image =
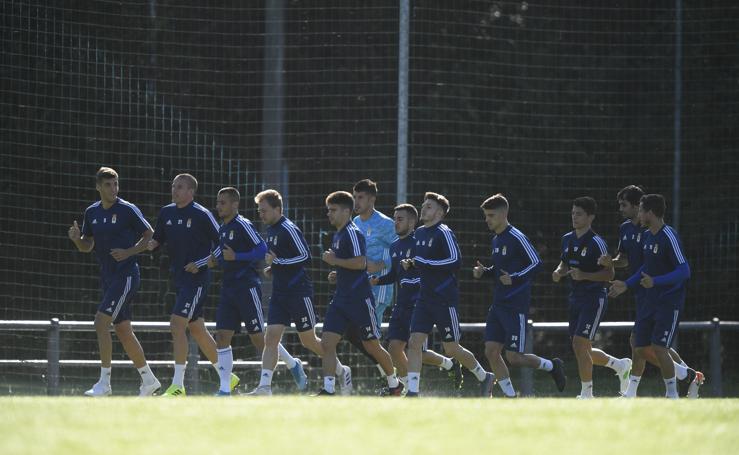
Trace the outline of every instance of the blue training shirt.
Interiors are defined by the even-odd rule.
[[[578,238],[574,230],[562,236],[561,261],[570,268],[577,268],[584,272],[591,273],[595,273],[605,268],[597,263],[600,256],[608,254],[607,243],[591,229]],[[587,280],[574,281],[570,277],[570,297],[575,297],[596,295],[605,291],[607,282],[595,282]]]
[[[360,230],[364,234],[366,241],[367,259],[374,262],[381,261],[385,264],[383,269],[377,273],[381,275],[387,273],[391,267],[390,246],[397,238],[394,228],[394,220],[376,210],[375,209],[368,220],[363,221],[360,216],[354,217],[353,222]],[[373,287],[377,305],[381,303],[388,304],[392,302],[393,294],[393,285],[378,285]]]
[[[136,255],[119,262],[110,255],[111,250],[117,248],[126,249],[135,245],[145,231],[152,229],[140,210],[133,204],[118,197],[115,203],[108,209],[104,208],[101,201],[95,202],[86,209],[81,230],[83,236],[94,238],[94,249],[96,258],[99,263],[101,272],[101,279],[106,282],[119,276],[130,273],[134,269],[138,267]]]
[[[219,261],[224,270],[223,281],[224,286],[234,285],[239,283],[253,287],[261,284],[257,268],[259,261],[263,259],[267,250],[266,244],[256,231],[251,221],[239,214],[227,223],[222,224],[219,230],[219,245],[213,253]],[[227,261],[223,258],[223,250],[227,246],[235,251],[235,260]]]
[[[504,231],[494,236],[492,240],[492,267],[486,268],[483,275],[493,277],[494,283],[493,304],[510,306],[520,313],[526,313],[529,308],[532,288],[535,276],[541,265],[541,261],[535,249],[527,237],[520,230],[509,224]],[[502,284],[499,279],[503,274],[503,270],[511,276],[512,284],[508,286]]]
[[[438,304],[448,306],[457,306],[459,298],[458,284],[456,274],[461,265],[461,253],[453,232],[448,226],[440,222],[430,227],[422,226],[416,229],[415,234],[416,240],[414,262],[419,271],[421,288],[420,300],[428,304]]]
[[[391,270],[385,275],[379,277],[378,283],[382,285],[392,285],[392,283],[398,283],[398,291],[396,304],[407,309],[414,306],[420,295],[420,277],[417,269],[413,267],[405,270],[400,263],[401,260],[414,258],[415,241],[414,232],[404,238],[395,240],[390,246],[391,264]]]
[[[194,201],[180,209],[173,203],[163,207],[158,217],[153,238],[161,244],[166,244],[172,270],[176,286],[198,286],[208,281],[210,277],[210,272],[207,263],[212,250],[219,241],[219,226],[211,212]],[[193,274],[184,270],[185,265],[193,261],[200,269],[199,273]]]
[[[311,280],[305,268],[310,265],[311,257],[308,244],[301,230],[290,220],[283,216],[275,223],[267,228],[267,247],[275,256],[271,267],[273,282],[273,294],[298,294],[306,296],[312,295],[313,289]]]
[[[652,277],[654,282],[654,287],[644,290],[645,301],[653,305],[659,304],[667,299],[671,301],[679,301],[684,299],[686,291],[686,283],[690,276],[690,270],[689,265],[683,253],[680,239],[677,233],[672,227],[665,224],[657,233],[653,234],[648,230],[644,233],[643,246],[643,266],[629,278],[626,282],[630,288],[641,287],[639,283],[642,272]]]
[[[361,270],[353,270],[336,266],[337,274],[337,279],[335,295],[336,297],[356,299],[363,299],[369,296],[371,290],[369,282],[369,277],[365,269]],[[365,238],[363,234],[353,222],[350,222],[334,234],[333,239],[332,248],[337,258],[344,259],[349,259],[361,256],[366,256],[366,247]]]
[[[618,253],[625,254],[628,261],[628,272],[629,276],[633,275],[636,271],[640,269],[643,263],[643,245],[642,243],[646,229],[639,225],[635,225],[630,219],[620,225],[619,230],[619,236]]]

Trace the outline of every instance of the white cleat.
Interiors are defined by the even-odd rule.
[[[253,391],[246,394],[248,396],[272,396],[272,393],[271,386],[267,385],[263,385],[255,388]]]
[[[161,388],[161,383],[154,377],[154,382],[147,384],[142,383],[139,390],[139,397],[146,397],[155,395]]]
[[[690,399],[695,399],[699,398],[699,390],[700,386],[702,386],[705,381],[705,377],[703,373],[699,371],[695,371],[695,377],[688,387],[688,391],[686,397]]]
[[[577,394],[576,399],[581,400],[585,400],[594,399],[594,396],[590,395],[591,396],[586,396],[578,395]]]
[[[112,395],[112,389],[109,384],[105,385],[97,381],[92,387],[92,388],[84,392],[84,396],[95,397],[101,397],[108,396]]]
[[[345,396],[351,395],[353,388],[352,377],[351,372],[351,368],[343,364],[343,372],[338,376],[338,381],[340,385],[340,395]]]
[[[619,367],[616,371],[616,376],[618,377],[620,384],[620,394],[623,395],[626,393],[629,384],[631,368],[632,364],[632,360],[628,358],[624,358],[619,360]]]

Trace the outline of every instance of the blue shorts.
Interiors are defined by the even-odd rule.
[[[137,268],[129,273],[113,279],[108,282],[103,284],[103,297],[96,311],[111,317],[114,325],[131,319],[131,312],[130,303],[140,287],[140,275]]]
[[[241,329],[241,322],[244,322],[246,329],[249,334],[263,333],[264,322],[262,310],[261,295],[261,290],[260,286],[239,285],[226,285],[222,286],[220,300],[216,313],[216,328],[222,330],[230,330],[238,333]]]
[[[595,295],[570,297],[569,302],[569,333],[570,337],[577,336],[593,340],[603,316],[607,308],[607,294],[605,292]]]
[[[506,350],[523,353],[525,349],[527,322],[527,313],[521,313],[509,306],[498,304],[491,305],[487,316],[484,341],[487,342],[494,342],[503,344]]]
[[[449,306],[438,304],[426,303],[421,299],[416,304],[413,311],[411,321],[410,333],[421,333],[430,334],[435,324],[442,337],[442,342],[459,342],[461,335],[460,328],[458,320],[456,306]]]
[[[682,307],[682,300],[675,302],[665,302],[653,308],[649,311],[645,310],[640,314],[635,322],[634,328],[635,340],[635,347],[645,347],[651,345],[663,346],[668,348],[671,347],[675,335],[679,327],[680,315]]]
[[[272,325],[276,324],[288,326],[293,322],[298,332],[311,330],[317,322],[311,295],[289,294],[274,294],[270,297],[268,315],[268,324]]]
[[[195,321],[203,316],[203,311],[207,296],[209,285],[207,282],[199,285],[178,286],[176,289],[176,299],[172,314],[178,316],[187,318],[191,322]]]
[[[330,332],[338,334],[344,334],[349,324],[353,325],[359,328],[362,340],[371,340],[380,338],[380,333],[375,316],[374,297],[370,292],[370,295],[362,299],[358,298],[334,297],[330,303],[327,309],[324,322],[323,332]]]
[[[396,302],[393,308],[390,319],[387,339],[408,342],[410,335],[410,329],[414,306],[416,306],[412,303],[404,302]]]

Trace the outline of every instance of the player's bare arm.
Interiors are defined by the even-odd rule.
[[[136,244],[131,247],[127,249],[123,249],[119,248],[111,249],[110,254],[116,261],[120,262],[125,260],[130,257],[138,254],[148,249],[148,244],[151,239],[153,235],[153,230],[146,230],[142,235],[142,236]]]
[[[92,252],[94,245],[94,238],[82,236],[81,231],[76,220],[75,220],[71,226],[68,231],[68,236],[73,242],[80,252],[87,253]]]

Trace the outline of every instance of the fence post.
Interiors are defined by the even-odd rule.
[[[187,376],[189,384],[188,387],[192,394],[197,394],[200,392],[199,373],[199,367],[198,363],[200,359],[200,350],[195,337],[190,333],[188,345],[187,372]]]
[[[520,368],[521,390],[521,396],[533,396],[533,369],[529,368]],[[533,320],[527,320],[524,350],[525,353],[533,353]]]
[[[710,380],[712,393],[714,397],[719,397],[723,396],[722,385],[721,351],[720,321],[718,318],[713,318],[712,321],[713,327],[710,338],[710,345],[711,347],[709,356],[710,362],[710,371],[711,376]]]
[[[49,328],[47,347],[47,395],[52,396],[59,395],[59,372],[60,350],[60,333],[59,318],[52,318],[50,321],[51,324]]]

